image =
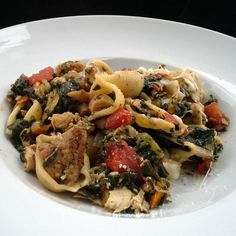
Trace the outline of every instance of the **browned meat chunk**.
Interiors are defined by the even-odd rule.
[[[47,143],[42,143],[38,144],[40,151],[40,156],[44,161],[44,167],[50,176],[59,183],[64,184],[71,186],[78,180],[83,163],[85,147],[86,143],[86,131],[82,130],[79,127],[75,126],[59,136],[55,140],[55,142]]]

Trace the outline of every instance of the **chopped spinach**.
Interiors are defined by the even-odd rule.
[[[162,76],[158,74],[158,75],[155,76],[155,75],[144,78],[144,85],[143,92],[147,93],[148,94],[152,91],[154,84],[159,82],[162,78]]]
[[[169,174],[163,164],[162,161],[159,161],[158,165],[157,169],[158,167],[158,173],[160,177],[162,177],[166,178],[170,175]]]
[[[145,132],[141,133],[139,133],[137,140],[137,145],[138,149],[141,149],[145,147],[151,148],[149,149],[156,154],[158,158],[162,158],[164,155],[164,154],[160,147],[159,146],[152,137],[152,136]]]
[[[100,173],[108,174],[109,171],[106,164],[104,163],[100,164],[102,165],[97,166],[97,165],[89,170],[91,171],[91,172],[95,174],[102,174]]]
[[[119,142],[120,140],[124,140],[128,142],[129,145],[134,146],[131,144],[135,144],[135,142],[134,138],[130,137],[130,136],[127,129],[124,128],[126,127],[120,127],[114,130],[115,131],[110,132],[104,137],[103,141],[104,143],[113,142]]]
[[[96,183],[100,185],[101,189],[107,188],[108,186],[109,190],[111,190],[115,188],[120,188],[124,186],[125,186],[133,192],[137,193],[139,190],[139,188],[137,182],[138,178],[138,174],[134,172],[122,172],[124,173],[110,174],[106,175],[106,177],[99,180],[99,181]]]
[[[33,121],[29,121],[31,122],[25,120],[19,119],[17,120],[16,120],[13,124],[8,127],[8,129],[12,131],[12,133],[10,137],[10,139],[13,144],[18,150],[22,149],[22,143],[20,137],[20,135],[23,130],[24,129],[30,127],[30,125],[31,125]]]
[[[12,84],[11,91],[17,96],[26,96],[34,98],[38,97],[35,94],[33,89],[29,84],[28,80],[25,79],[23,75],[21,77],[17,79],[13,85]]]
[[[59,99],[60,98],[53,112],[54,113],[62,113],[66,111],[72,111],[72,109],[75,103],[75,101],[74,101],[68,96],[67,95],[69,92],[79,90],[80,88],[79,84],[75,81],[73,80],[69,80],[61,84],[52,85],[57,91],[59,95]],[[51,113],[50,115],[52,115]]]
[[[80,191],[84,193],[86,195],[92,199],[101,199],[102,195],[101,191],[101,187],[100,184],[96,183],[97,184],[91,184],[80,189]]]
[[[138,155],[144,159],[148,159],[152,164],[156,164],[158,162],[158,158],[156,154],[150,149],[150,146],[144,146],[146,147],[137,148],[136,150]]]
[[[153,177],[156,179],[160,178],[159,177],[159,176],[156,169],[152,166],[151,162],[147,159],[145,159],[141,164],[142,172],[144,176],[148,176]]]
[[[195,128],[186,138],[188,141],[193,143],[201,147],[205,148],[209,150],[212,150],[214,147],[214,141],[215,133],[214,129],[209,129]]]
[[[115,175],[108,175],[108,179],[107,177],[106,181],[110,182],[111,188],[116,188],[125,186],[132,191],[136,193],[139,191],[139,187],[135,184],[137,181],[138,174],[134,172],[125,172]]]
[[[12,83],[11,90],[15,97],[20,96],[27,96],[34,99],[38,100],[41,104],[44,104],[45,100],[45,96],[43,95],[40,96],[36,95],[34,89],[29,85],[29,81],[27,79],[26,80],[24,75],[21,75],[20,78],[17,79],[13,85]]]
[[[186,102],[180,102],[182,103],[178,103],[175,108],[175,115],[176,115],[182,118],[187,114],[190,110],[189,104]]]
[[[133,126],[136,130],[140,133],[144,132],[149,134],[153,139],[160,147],[161,149],[166,148],[166,149],[171,148],[169,147],[173,144],[170,141],[165,138],[163,138],[160,134],[160,133],[155,130],[145,128],[141,127],[134,123]]]
[[[124,186],[125,186],[133,192],[138,194],[139,188],[136,184],[138,175],[138,174],[133,172],[126,172],[122,173],[118,173],[113,175],[111,174],[105,175],[107,176],[98,180],[94,183],[84,187],[79,191],[81,191],[88,196],[93,199],[101,199],[104,192],[106,189],[112,190],[115,188],[120,188]]]
[[[79,84],[75,82],[77,81],[74,80],[69,80],[61,84],[60,85],[58,88],[59,94],[62,96],[67,96],[68,93],[72,91],[79,90],[80,88]]]

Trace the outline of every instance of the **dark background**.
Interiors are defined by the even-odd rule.
[[[25,22],[48,18],[64,16],[79,15],[102,15],[106,14],[111,15],[126,15],[150,17],[175,21],[182,22],[199,26],[221,32],[236,37],[236,7],[234,7],[233,1],[214,1],[174,0],[156,0],[151,1],[147,0],[137,1],[120,0],[114,1],[102,0],[98,1],[86,0],[50,0],[46,1],[32,0],[20,0],[16,1],[12,0],[5,1],[3,6],[1,2],[0,19],[0,28],[1,28]]]

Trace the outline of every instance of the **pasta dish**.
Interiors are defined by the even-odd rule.
[[[94,59],[84,63],[77,61],[66,61],[55,68],[47,67],[30,76],[22,74],[11,87],[7,97],[12,109],[6,124],[6,132],[11,142],[20,153],[20,157],[25,171],[35,173],[41,184],[50,191],[57,192],[71,192],[73,197],[86,199],[105,208],[109,211],[117,213],[146,213],[160,205],[171,201],[171,180],[178,179],[181,174],[201,175],[205,176],[209,174],[223,147],[220,137],[220,133],[226,130],[230,120],[221,110],[213,95],[207,95],[202,86],[200,78],[194,71],[187,69],[168,70],[164,64],[151,68],[141,67],[137,69],[125,68],[115,72],[105,61]]]

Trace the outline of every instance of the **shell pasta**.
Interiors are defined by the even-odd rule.
[[[12,110],[6,124],[6,133],[14,146],[20,153],[20,157],[25,171],[34,173],[42,185],[49,190],[55,192],[69,192],[74,197],[81,199],[86,199],[114,213],[133,213],[148,212],[152,209],[171,201],[171,181],[184,174],[199,175],[208,175],[216,162],[223,147],[220,134],[226,130],[229,124],[229,119],[220,108],[214,96],[206,93],[197,74],[193,71],[188,69],[169,70],[163,65],[150,68],[121,69],[115,72],[105,61],[96,58],[85,63],[78,61],[67,61],[56,66],[56,68],[48,67],[30,76],[22,74],[11,87],[7,97]]]

